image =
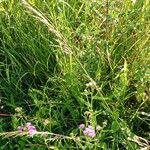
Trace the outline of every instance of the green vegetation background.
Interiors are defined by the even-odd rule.
[[[101,150],[115,150],[119,149],[126,150],[137,150],[149,146],[146,141],[150,140],[150,40],[150,0],[135,1],[135,3],[130,0],[116,0],[112,1],[102,0],[31,0],[27,1],[23,0],[1,0],[0,3],[0,133],[15,131],[17,127],[31,121],[36,127],[38,131],[46,131],[76,138],[81,140],[57,139],[50,137],[36,136],[32,138],[30,137],[5,137],[4,133],[0,138],[0,149],[9,150],[41,150],[54,149],[64,150],[70,149]],[[100,125],[103,129],[98,132],[94,139],[87,138],[79,131],[78,126],[80,123],[90,124],[95,127]]]

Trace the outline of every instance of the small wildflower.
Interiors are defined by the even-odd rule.
[[[78,128],[83,130],[83,134],[89,137],[94,138],[96,135],[96,133],[93,127],[90,125],[87,127],[85,127],[85,124],[81,124],[78,126],[80,127]]]
[[[36,134],[37,130],[36,130],[35,126],[34,126],[29,122],[30,123],[26,123],[26,126],[30,135],[32,136]]]
[[[29,134],[32,136],[36,134],[37,132],[36,128],[34,126],[30,126],[30,128],[28,130]]]
[[[92,138],[94,138],[96,136],[95,129],[94,131],[93,127],[90,126],[90,127],[85,128],[84,132],[83,130],[84,135],[88,136]]]
[[[18,129],[18,131],[23,132],[24,132],[24,131],[29,133],[30,137],[31,136],[35,135],[37,131],[34,125],[33,125],[29,122],[27,123],[23,126],[19,126]]]
[[[80,124],[79,127],[79,129],[84,129],[85,128],[85,124]]]

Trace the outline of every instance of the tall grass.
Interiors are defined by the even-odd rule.
[[[50,0],[31,0],[27,1],[23,0],[2,0],[0,3],[0,90],[0,132],[1,138],[0,149],[40,150],[53,149],[81,149],[98,150],[102,149],[106,150],[127,149],[125,150],[149,149],[150,132],[150,40],[150,4],[149,0],[135,1],[128,0],[124,1],[95,0]],[[17,127],[26,123],[26,122],[32,122],[40,133],[32,137],[16,135]],[[85,136],[77,126],[82,123],[93,126],[95,129],[99,126],[100,131],[96,130],[96,137],[92,138]]]

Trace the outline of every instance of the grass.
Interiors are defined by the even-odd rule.
[[[100,1],[88,0],[50,0],[0,0],[0,7],[0,98],[0,149],[37,150],[45,150],[49,149],[62,150],[72,149],[95,150],[140,150],[149,149],[150,139],[150,54],[150,45],[149,41],[150,37],[150,2],[146,0],[134,2],[130,0],[123,1],[110,1],[106,0]],[[37,134],[31,138],[28,133],[18,134],[17,127],[25,124],[27,122],[32,122],[38,130]],[[84,135],[82,131],[77,127],[83,123],[101,129],[96,131],[96,137],[92,138]]]

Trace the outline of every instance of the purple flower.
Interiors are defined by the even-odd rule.
[[[32,136],[35,135],[37,131],[34,125],[33,125],[29,122],[27,123],[23,126],[19,126],[18,129],[18,131],[23,132],[24,131],[30,133],[28,134]]]
[[[30,123],[26,123],[26,126],[30,135],[32,136],[36,134],[37,130],[36,130],[35,126]]]
[[[79,129],[84,129],[85,128],[85,124],[80,124],[79,127]]]
[[[88,126],[88,128],[87,126],[83,132],[83,134],[92,138],[94,138],[96,135],[94,128],[92,126]]]
[[[28,131],[31,136],[35,135],[37,132],[36,128],[33,126],[29,128]]]

